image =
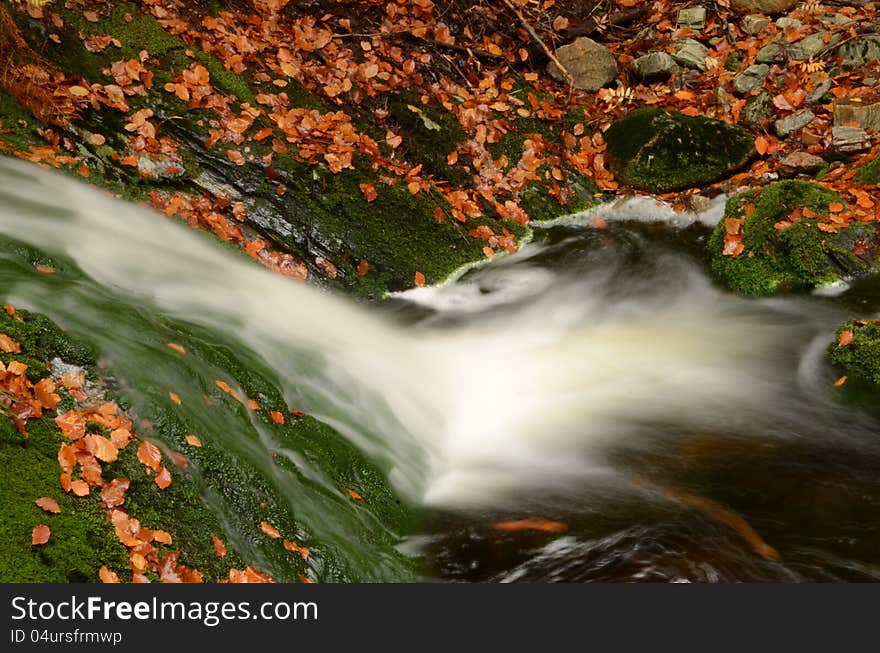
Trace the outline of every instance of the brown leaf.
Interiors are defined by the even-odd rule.
[[[844,330],[839,333],[837,345],[841,347],[851,344],[854,338],[854,332],[851,330]]]
[[[43,545],[49,541],[51,534],[50,528],[46,525],[40,524],[33,529],[32,534],[32,545]]]
[[[104,565],[102,565],[99,571],[99,577],[102,583],[109,584],[117,584],[120,582],[117,574],[109,569]]]
[[[192,446],[197,447],[202,447],[202,443],[199,438],[191,434],[185,436],[186,442]]]
[[[155,483],[159,488],[164,490],[170,485],[172,481],[172,477],[169,470],[163,466],[159,470],[154,479]]]
[[[225,545],[222,540],[217,537],[213,535],[211,537],[216,555],[220,558],[225,558],[227,554],[227,550]]]
[[[4,334],[0,333],[0,351],[11,353],[20,353],[21,349],[20,344],[8,336]]]
[[[157,447],[148,441],[144,440],[141,443],[137,451],[137,456],[138,460],[151,469],[158,472],[162,458],[161,453]]]
[[[524,519],[494,522],[492,529],[504,532],[535,531],[554,533],[561,533],[568,530],[568,526],[564,522],[547,520],[540,518],[528,518]]]
[[[126,492],[130,485],[130,480],[123,478],[116,478],[104,485],[101,491],[101,498],[103,506],[107,508],[115,508],[124,503]]]
[[[289,551],[299,553],[303,559],[307,559],[311,551],[306,547],[298,545],[295,543],[285,539],[283,542],[284,548]]]
[[[53,499],[49,497],[42,497],[35,500],[35,504],[42,509],[47,512],[55,514],[62,512],[57,502]]]
[[[281,536],[280,532],[274,527],[266,521],[262,521],[260,525],[261,530],[270,537],[274,539],[280,538]]]
[[[186,354],[185,348],[177,343],[170,342],[166,344],[170,348],[176,351],[181,354]]]
[[[73,493],[77,496],[81,497],[86,496],[90,493],[90,489],[88,484],[84,480],[79,479],[71,481],[70,486]]]

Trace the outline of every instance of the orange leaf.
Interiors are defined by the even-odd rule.
[[[834,387],[839,387],[845,384],[847,380],[848,376],[844,375],[840,377],[833,383]]]
[[[359,261],[357,268],[357,272],[360,276],[364,276],[368,273],[369,269],[369,262],[363,259]]]
[[[351,489],[346,489],[347,492],[353,500],[363,500],[363,497],[357,492]]]
[[[56,388],[55,384],[51,379],[45,378],[38,382],[34,387],[34,395],[40,403],[42,407],[50,410],[54,410],[60,401],[60,396],[54,392]]]
[[[414,277],[414,282],[415,286],[420,287],[424,286],[426,282],[425,276],[421,271],[416,271]]]
[[[769,143],[766,137],[762,135],[758,135],[755,139],[754,145],[756,150],[760,155],[764,155],[768,151]]]
[[[224,558],[227,554],[227,550],[225,545],[222,540],[217,537],[213,535],[211,537],[216,555],[220,558]]]
[[[42,509],[47,512],[55,514],[62,512],[57,502],[53,499],[49,497],[42,497],[35,500],[35,504]]]
[[[285,539],[283,542],[284,548],[289,551],[299,553],[303,559],[307,559],[311,551],[306,547],[300,546],[295,543]]]
[[[157,447],[150,442],[144,440],[141,443],[137,451],[137,456],[138,460],[148,467],[155,471],[158,471],[161,461],[161,453]]]
[[[495,522],[492,526],[493,529],[504,532],[533,531],[537,531],[555,533],[561,533],[567,531],[568,527],[564,522],[554,521],[537,518],[527,518],[525,519]]]
[[[281,536],[280,532],[274,527],[266,521],[262,521],[260,525],[261,530],[270,537],[274,539],[280,538]]]
[[[176,351],[181,354],[186,354],[184,347],[176,343],[170,342],[166,344],[170,348]]]
[[[838,213],[843,211],[845,207],[841,202],[837,202],[830,203],[828,208],[829,212],[834,213]]]
[[[32,545],[42,545],[48,542],[51,536],[51,532],[48,526],[41,524],[32,529]]]
[[[270,416],[275,423],[284,425],[285,420],[284,415],[278,411],[271,411]]]
[[[77,480],[71,481],[70,485],[71,489],[76,496],[87,496],[90,492],[88,484],[83,480]]]
[[[102,565],[99,571],[99,577],[102,582],[106,584],[118,584],[119,580],[118,575],[114,572],[108,569],[106,566]]]
[[[182,404],[180,397],[175,393],[171,391],[168,392],[170,398],[175,404],[180,405]]]
[[[172,478],[170,472],[167,468],[163,466],[158,472],[155,477],[154,481],[159,488],[164,490],[171,484]]]
[[[839,333],[838,338],[838,346],[842,347],[851,344],[854,338],[854,334],[852,330],[844,330]]]
[[[199,438],[191,434],[185,436],[186,442],[191,445],[195,447],[202,447],[202,443]]]
[[[20,353],[21,349],[20,344],[8,336],[4,334],[0,334],[0,351],[11,353]]]

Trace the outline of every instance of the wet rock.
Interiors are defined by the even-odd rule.
[[[770,72],[770,67],[766,64],[757,64],[750,66],[734,79],[733,86],[734,90],[740,94],[745,94],[760,88]]]
[[[774,113],[774,108],[772,103],[773,95],[765,90],[749,98],[746,102],[740,115],[740,123],[747,127],[753,128],[759,127],[765,122],[773,117]]]
[[[681,71],[681,69],[670,54],[663,52],[654,52],[639,57],[633,61],[633,71],[635,75],[641,79],[651,81],[665,79],[672,75]]]
[[[640,108],[614,123],[605,133],[611,169],[619,180],[635,188],[657,192],[684,189],[715,181],[746,163],[753,153],[753,135],[741,128],[721,121],[702,117],[689,117],[677,112],[651,108]]]
[[[750,35],[758,35],[764,28],[770,24],[770,19],[764,16],[752,14],[753,15],[746,15],[742,20],[741,25],[744,32]]]
[[[674,43],[676,49],[672,56],[676,62],[685,67],[705,71],[707,68],[705,60],[709,50],[699,42],[693,39],[685,39]]]
[[[830,49],[840,41],[840,35],[827,31],[822,31],[810,35],[801,40],[796,42],[791,45],[789,51],[791,59],[798,61],[808,60],[817,56],[821,53]]]
[[[865,65],[880,60],[880,37],[876,36],[864,36],[842,44],[837,50],[837,54],[842,57],[842,65],[849,68],[853,68]]]
[[[735,11],[741,14],[766,14],[770,15],[783,13],[793,8],[800,0],[731,0],[731,8]]]
[[[569,44],[559,48],[556,53],[557,58],[573,77],[575,88],[590,91],[595,91],[609,84],[616,78],[618,71],[617,62],[613,54],[604,46],[586,37],[581,37]],[[559,81],[568,82],[566,77],[552,61],[548,67],[549,74]]]
[[[846,155],[863,151],[870,149],[870,138],[864,129],[858,127],[844,126],[834,126],[832,129],[832,142],[831,149],[835,154]]]
[[[831,89],[832,83],[830,79],[826,78],[818,83],[814,89],[808,92],[805,99],[807,103],[812,103],[819,102],[824,96]]]
[[[845,126],[851,123],[867,131],[877,131],[880,127],[880,102],[862,102],[857,98],[848,98],[836,102],[834,106],[833,119],[834,126]]]
[[[817,225],[823,219],[802,217],[796,221],[788,220],[794,208],[808,208],[821,216],[828,216],[830,203],[844,201],[838,194],[818,184],[800,181],[785,180],[730,197],[726,205],[725,213],[708,242],[712,269],[728,287],[743,294],[761,296],[787,291],[807,290],[865,273],[876,264],[876,253],[872,260],[852,254],[855,243],[880,238],[880,223],[852,223],[835,233],[820,230]],[[738,234],[729,236],[730,220],[740,220]],[[740,243],[743,248],[734,257],[732,244]]]
[[[166,157],[152,158],[145,156],[140,156],[137,167],[141,175],[154,179],[163,179],[167,180],[182,177],[185,171],[182,162],[172,160]]]
[[[774,122],[774,129],[779,137],[784,137],[801,129],[811,123],[815,116],[813,112],[808,109],[806,109],[785,117]]]
[[[773,41],[759,50],[756,55],[756,61],[759,63],[783,63],[786,59],[786,54],[782,44],[776,41]]]
[[[852,320],[838,327],[834,339],[829,345],[827,350],[831,362],[840,367],[848,377],[858,378],[880,386],[880,320]]]
[[[807,152],[799,151],[790,154],[783,159],[780,163],[780,175],[784,177],[794,177],[801,174],[813,174],[818,171],[826,164],[822,158]]]
[[[691,195],[685,195],[684,202],[685,208],[689,211],[696,214],[702,213],[708,210],[711,206],[711,200],[704,195],[698,194]]]
[[[705,27],[706,21],[706,9],[703,7],[692,7],[679,10],[677,17],[677,26],[680,28],[687,28],[699,31]]]

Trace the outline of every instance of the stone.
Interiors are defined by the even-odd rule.
[[[831,89],[832,83],[830,79],[826,78],[818,83],[814,89],[808,92],[805,98],[807,103],[813,103],[821,101],[824,96]]]
[[[633,73],[642,80],[655,80],[667,78],[673,74],[681,72],[681,69],[672,57],[672,56],[664,52],[653,52],[639,57],[633,61]]]
[[[774,129],[779,137],[784,137],[801,129],[811,123],[815,117],[814,113],[808,109],[805,109],[785,117],[774,122]]]
[[[679,112],[653,108],[639,108],[612,124],[605,134],[609,164],[618,180],[638,189],[659,192],[689,188],[714,182],[744,165],[753,154],[754,136],[743,128],[717,120],[704,117],[689,117]]]
[[[681,28],[687,28],[699,31],[705,27],[706,21],[706,9],[703,7],[692,7],[679,10],[677,17],[677,26]]]
[[[699,42],[693,39],[684,39],[673,44],[676,49],[672,56],[675,61],[681,65],[687,68],[697,69],[703,71],[707,70],[706,59],[709,50]]]
[[[800,0],[731,0],[730,4],[732,9],[738,13],[743,14],[762,14],[773,15],[785,12],[793,8]]]
[[[746,127],[752,128],[756,128],[761,126],[774,115],[773,99],[773,95],[764,89],[758,94],[748,98],[741,112],[739,122]]]
[[[740,94],[745,94],[758,89],[762,87],[764,81],[770,73],[770,67],[766,64],[756,64],[750,66],[735,78],[733,82],[733,87],[736,92]]]
[[[833,119],[834,126],[842,126],[853,123],[867,131],[877,131],[880,127],[880,102],[861,102],[859,98],[848,98],[837,101],[834,106]]]
[[[575,87],[582,90],[595,91],[611,83],[616,77],[618,73],[617,61],[612,53],[604,46],[586,37],[581,37],[569,44],[561,47],[556,52],[557,58],[573,77]],[[548,72],[556,79],[562,82],[568,83],[568,79],[552,61],[548,67]]]
[[[880,37],[876,36],[864,36],[842,44],[837,50],[837,54],[842,57],[842,65],[848,68],[853,68],[865,65],[880,60]]]
[[[820,145],[823,141],[823,134],[818,131],[813,131],[809,128],[804,128],[801,133],[801,143],[807,146]]]
[[[835,154],[846,155],[863,151],[870,149],[871,142],[869,137],[865,130],[859,127],[843,126],[834,126],[832,129],[832,142],[831,149]]]
[[[694,194],[692,195],[685,195],[684,202],[685,208],[692,213],[697,214],[707,211],[711,206],[711,199],[701,194]]]
[[[183,176],[185,171],[182,163],[171,159],[162,155],[158,155],[158,158],[151,158],[147,156],[141,156],[138,160],[137,168],[142,176],[155,179],[173,179]]]
[[[746,34],[753,35],[757,35],[766,27],[770,24],[770,19],[761,15],[751,14],[744,17],[741,22],[741,27]]]
[[[800,20],[785,16],[777,19],[775,23],[777,28],[783,30],[789,27],[800,27],[804,24]]]
[[[780,161],[780,175],[784,177],[793,177],[802,174],[812,174],[818,171],[826,164],[822,158],[807,152],[799,151],[790,154]]]
[[[853,19],[840,13],[835,13],[830,16],[826,16],[819,19],[826,27],[845,26],[849,25],[855,22]]]
[[[768,44],[759,50],[756,55],[756,61],[759,63],[783,63],[786,59],[785,50],[781,43],[774,41]]]
[[[791,59],[798,61],[804,61],[815,57],[825,51],[832,49],[840,40],[840,35],[827,31],[822,31],[810,35],[792,44],[789,49]]]
[[[862,85],[866,87],[874,87],[877,83],[877,82],[876,78],[871,77],[867,77],[862,80]]]

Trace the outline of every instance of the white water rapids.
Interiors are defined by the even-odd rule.
[[[656,428],[739,433],[758,431],[783,437],[810,433],[810,408],[827,401],[819,391],[810,404],[798,398],[798,386],[821,383],[820,354],[840,314],[811,300],[744,301],[715,289],[694,263],[658,255],[644,272],[633,273],[612,265],[599,270],[551,269],[533,262],[549,252],[537,244],[480,272],[470,280],[414,291],[403,297],[448,317],[452,324],[429,320],[405,327],[371,307],[275,275],[166,217],[109,197],[80,182],[21,163],[0,159],[0,233],[51,254],[69,257],[87,276],[136,302],[154,305],[160,312],[235,336],[267,361],[281,379],[289,402],[335,427],[370,455],[391,469],[391,482],[411,500],[451,507],[490,505],[514,491],[563,487],[575,479],[611,473],[601,454],[605,445],[629,438],[635,443]],[[52,305],[66,300],[41,293],[25,283],[5,291],[23,305],[52,314]]]

